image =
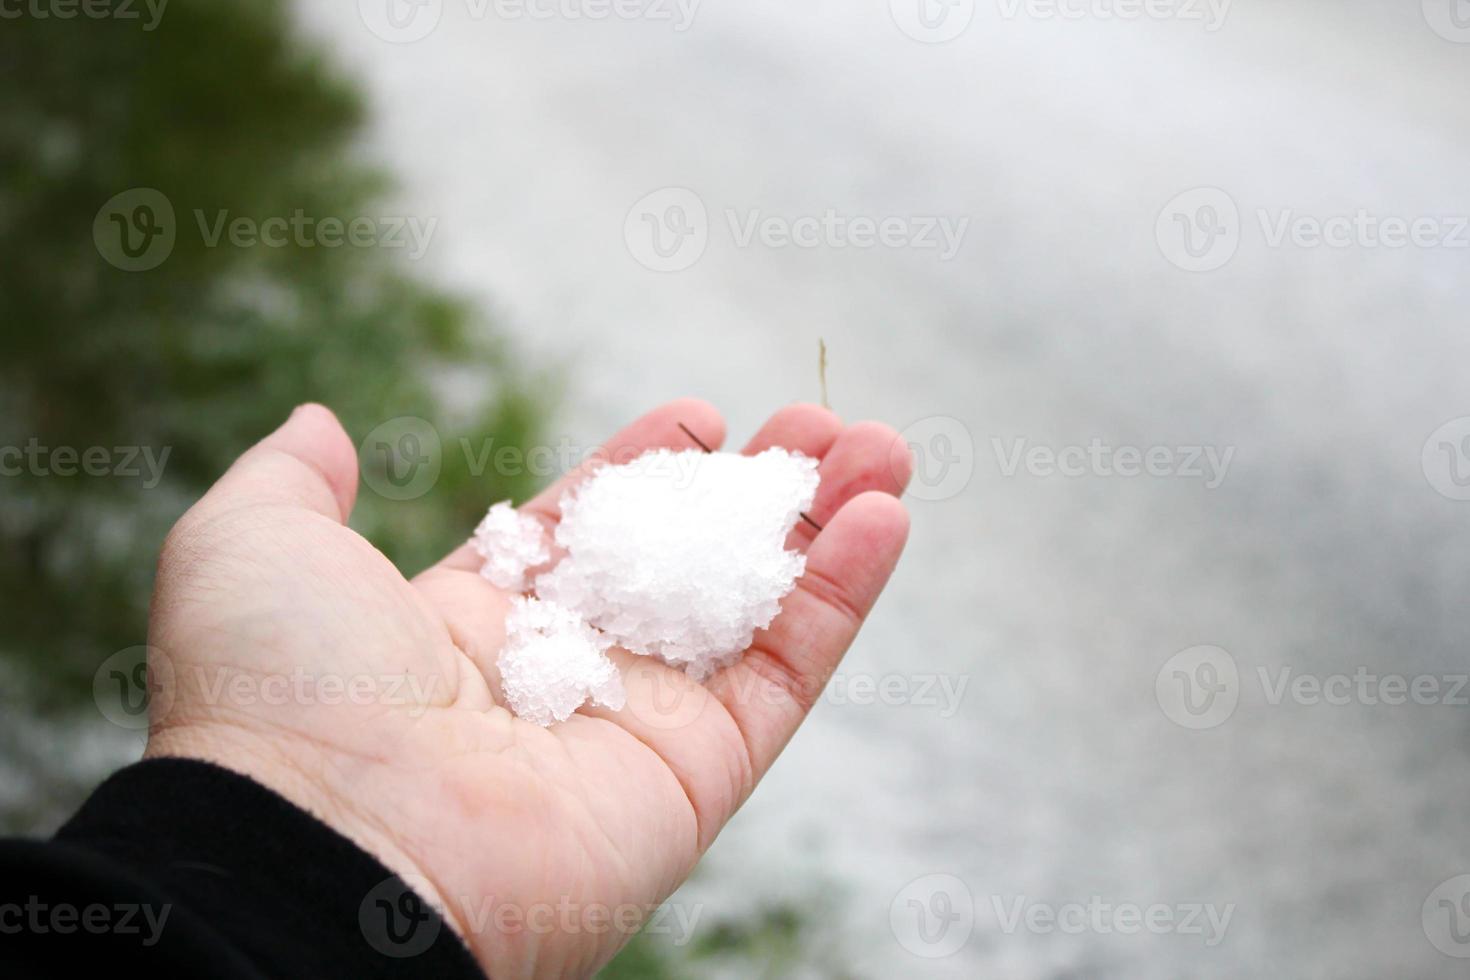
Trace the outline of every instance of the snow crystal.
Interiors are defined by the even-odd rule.
[[[535,597],[516,596],[506,622],[507,642],[498,659],[505,700],[518,717],[544,726],[567,718],[587,700],[618,710],[627,700],[620,675],[605,652],[614,645],[663,660],[701,681],[735,660],[752,641],[755,630],[769,625],[805,567],[805,557],[783,545],[803,510],[811,507],[819,480],[816,460],[778,448],[753,456],[658,449],[623,465],[602,467],[562,496],[555,542],[566,552],[557,565],[535,578]],[[527,572],[548,563],[550,551],[541,523],[498,502],[475,531],[475,546],[486,561],[481,573],[499,587],[524,592]]]
[[[536,594],[584,618],[619,646],[683,668],[696,681],[733,662],[752,641],[755,630],[769,625],[805,567],[805,556],[783,546],[802,511],[812,506],[819,479],[816,460],[778,448],[752,455],[654,450],[625,465],[604,467],[562,496],[555,539],[568,553],[554,568],[536,578]]]
[[[526,572],[549,561],[550,555],[545,530],[538,520],[515,510],[507,500],[493,505],[475,530],[473,541],[476,550],[485,560],[480,573],[498,588],[519,592],[526,589]]]
[[[622,708],[626,699],[621,677],[606,653],[613,640],[588,626],[581,616],[550,602],[518,595],[506,620],[507,643],[498,660],[505,699],[518,717],[542,726],[565,720],[588,699],[615,710]]]

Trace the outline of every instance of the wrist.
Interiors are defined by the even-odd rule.
[[[176,726],[150,733],[143,758],[179,758],[208,762],[250,778],[314,817],[373,857],[392,873],[408,882],[424,901],[431,905],[463,941],[467,938],[464,926],[432,877],[392,836],[384,832],[371,817],[361,812],[348,796],[331,787],[327,764],[320,765],[315,772],[309,772],[284,749],[267,736],[226,726],[202,723]]]

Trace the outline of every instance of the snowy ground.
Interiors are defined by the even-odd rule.
[[[1420,451],[1442,422],[1470,414],[1465,372],[1468,235],[1444,219],[1470,214],[1469,44],[1456,43],[1449,2],[1172,4],[1174,19],[1107,20],[1108,0],[1070,0],[1081,19],[1044,19],[1042,0],[982,0],[964,32],[940,45],[907,36],[955,29],[970,7],[867,3],[706,0],[688,24],[633,18],[526,17],[472,0],[429,0],[435,29],[414,43],[389,43],[380,7],[305,0],[301,14],[369,83],[377,113],[374,149],[405,176],[401,208],[440,219],[425,261],[431,273],[487,299],[528,349],[571,362],[571,397],[556,431],[582,443],[664,397],[699,393],[725,408],[737,439],[782,401],[816,398],[815,338],[829,344],[831,401],[842,414],[920,426],[934,499],[915,499],[912,551],[843,672],[846,679],[895,677],[898,704],[861,704],[861,687],[832,696],[712,853],[703,885],[724,907],[827,890],[848,960],[869,975],[1451,977],[1460,967],[1430,944],[1444,909],[1425,899],[1444,879],[1470,870],[1470,727],[1448,690],[1467,667],[1465,522],[1470,506],[1435,492]],[[904,236],[968,219],[957,252],[910,246],[860,248],[833,230],[813,249],[743,237],[752,217],[825,216],[898,219]],[[1211,678],[1171,656],[1204,643],[1224,648],[1236,669],[1234,713],[1210,729],[1188,730],[1161,709],[1155,679]],[[1427,676],[1442,683],[1436,704],[1326,703],[1274,691],[1287,667],[1295,675]],[[1274,239],[1282,221],[1358,214],[1433,221],[1434,247],[1383,247],[1359,226],[1345,248]],[[1057,475],[1012,454],[1090,446],[1165,448],[1173,476]],[[1185,929],[1121,934],[1125,904],[1162,907],[1179,923],[1195,904],[1231,916],[1220,940]],[[1020,907],[1113,906],[1063,930],[1010,922]],[[1189,446],[1231,455],[1219,481],[1189,474]],[[950,496],[936,433],[974,476]],[[671,243],[686,224],[685,251],[655,252],[645,211]],[[1194,221],[1198,260],[1184,251],[1175,212]],[[1455,486],[1436,442],[1428,469],[1441,486]],[[1204,205],[1226,231],[1209,250]]]

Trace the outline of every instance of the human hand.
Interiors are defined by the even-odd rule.
[[[634,930],[624,928],[502,928],[489,904],[519,909],[653,908],[678,886],[792,736],[850,643],[897,562],[909,525],[899,495],[912,468],[907,448],[892,429],[871,422],[848,426],[816,406],[793,405],[772,415],[744,451],[779,445],[820,459],[821,485],[810,515],[824,530],[798,523],[791,544],[808,552],[807,572],[741,660],[701,686],[650,658],[612,651],[624,675],[629,704],[618,712],[590,706],[549,729],[520,721],[498,703],[497,660],[510,598],[478,574],[480,560],[468,544],[409,581],[365,539],[345,525],[356,495],[358,467],[354,444],[328,409],[308,404],[241,458],[176,525],[160,557],[148,642],[169,664],[168,708],[151,718],[147,755],[205,759],[250,776],[303,807],[377,857],[437,907],[491,976],[587,975],[608,961]],[[662,406],[623,429],[603,449],[615,459],[658,447],[692,448],[681,422],[713,449],[723,441],[724,421],[703,401],[681,400]],[[523,508],[553,526],[561,492],[580,475],[572,472]]]

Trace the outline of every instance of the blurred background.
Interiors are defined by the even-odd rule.
[[[365,485],[354,524],[411,573],[464,536],[489,501],[527,495],[552,476],[539,467],[489,463],[460,447],[585,447],[659,400],[694,393],[722,407],[736,444],[780,403],[820,399],[819,337],[833,409],[900,427],[919,456],[909,554],[812,720],[676,900],[703,913],[692,935],[639,937],[608,976],[1455,977],[1470,955],[1470,613],[1464,600],[1469,489],[1470,5],[1460,0],[812,0],[360,0],[182,0],[64,18],[45,0],[0,23],[0,500],[0,814],[5,832],[49,832],[107,771],[137,757],[143,740],[94,683],[102,664],[144,643],[153,556],[168,525],[231,459],[306,398],[331,404],[361,444]],[[432,486],[403,486],[394,461],[428,451],[440,462]]]

